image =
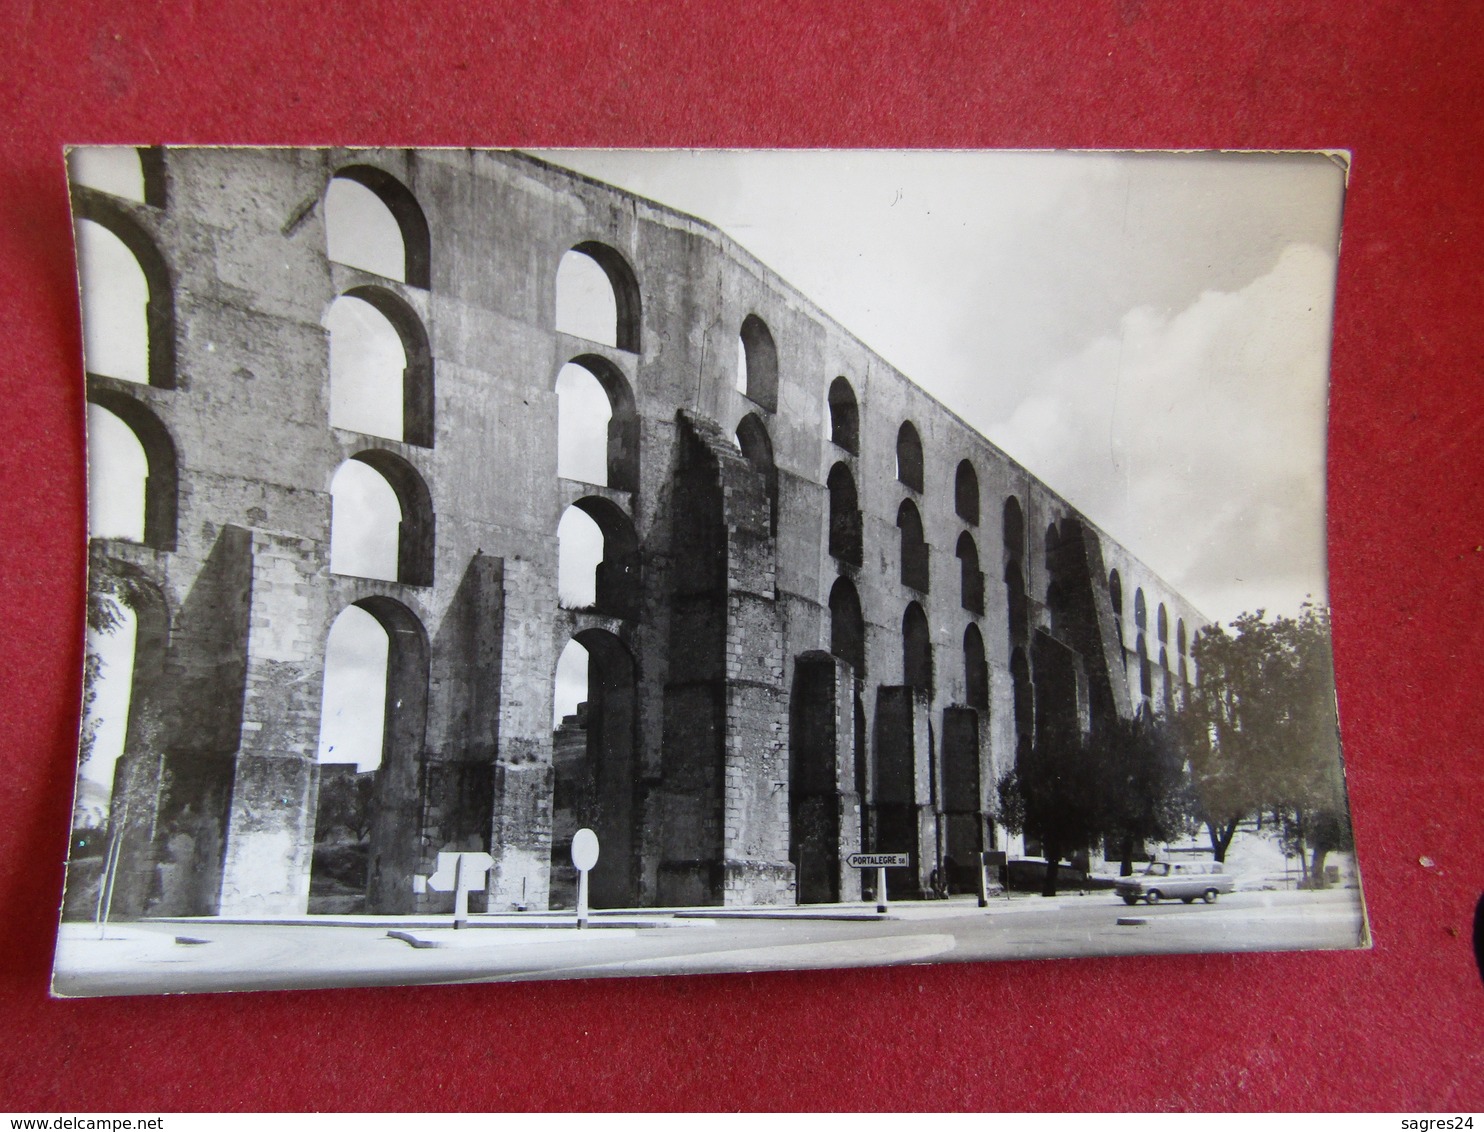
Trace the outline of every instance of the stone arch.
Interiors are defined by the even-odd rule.
[[[827,480],[829,500],[829,529],[828,546],[830,555],[838,559],[859,566],[863,561],[862,538],[862,522],[855,480],[848,466],[842,461],[832,467]]]
[[[432,352],[426,329],[417,313],[402,299],[386,288],[372,285],[351,287],[336,299],[326,317],[326,326],[330,325],[335,306],[347,299],[357,300],[370,306],[396,334],[401,345],[405,362],[400,384],[401,406],[401,424],[398,434],[386,437],[428,449],[434,444],[434,377]],[[337,339],[342,342],[341,351],[353,348],[359,333],[341,325],[331,327],[332,380],[336,371],[334,362]],[[336,424],[334,391],[332,386],[332,424]],[[387,435],[382,432],[355,428],[370,435]],[[349,378],[341,365],[342,380]]]
[[[978,627],[971,623],[965,629],[963,641],[966,699],[967,705],[985,712],[990,707],[989,674],[983,639]]]
[[[365,911],[369,856],[369,841],[376,777],[386,752],[387,670],[392,640],[385,625],[366,610],[352,604],[342,610],[331,624],[326,640],[317,757],[320,766],[308,903],[310,914],[360,913]]]
[[[830,653],[847,663],[855,672],[855,678],[862,682],[865,678],[865,619],[861,615],[861,599],[855,589],[855,584],[845,577],[838,577],[830,590]]]
[[[923,450],[919,434],[911,421],[904,421],[899,429],[896,444],[896,478],[905,486],[920,493],[924,490]]]
[[[397,529],[396,577],[386,579],[417,586],[432,585],[433,576],[434,544],[434,517],[431,497],[425,482],[415,468],[398,454],[381,449],[367,449],[353,455],[347,463],[354,461],[369,467],[385,482],[395,497],[400,513]],[[336,510],[332,501],[332,572],[337,523]],[[342,539],[348,533],[342,525]]]
[[[413,193],[397,178],[384,170],[365,164],[354,164],[337,169],[331,180],[342,180],[358,184],[376,196],[386,208],[400,233],[402,246],[402,271],[399,281],[424,290],[431,287],[431,237],[426,217]],[[327,231],[327,238],[336,243],[340,242],[338,234]],[[360,267],[356,263],[338,260],[354,267]]]
[[[147,384],[162,388],[174,388],[176,383],[174,290],[172,274],[152,237],[116,202],[96,191],[80,188],[73,191],[73,208],[75,220],[96,224],[121,242],[132,256],[144,278],[147,296],[144,309],[145,372]],[[99,301],[85,277],[83,281],[84,331],[88,320],[89,303]],[[96,296],[89,300],[90,291]]]
[[[981,569],[977,545],[969,532],[965,531],[960,534],[956,549],[956,555],[960,561],[961,585],[961,607],[977,615],[982,615],[984,611],[984,575]]]
[[[859,412],[857,399],[851,385],[844,377],[840,376],[834,379],[829,388],[828,397],[831,430],[830,436],[832,443],[853,455],[859,455]]]
[[[373,913],[404,913],[413,911],[412,879],[420,864],[421,770],[425,751],[429,682],[429,642],[422,621],[406,606],[389,596],[373,595],[354,604],[375,618],[388,637],[381,763],[376,770],[368,844],[367,911]]]
[[[562,656],[579,647],[586,655],[586,696],[571,723],[564,721],[556,734],[555,751],[556,803],[551,858],[554,895],[563,904],[575,887],[575,873],[570,864],[571,836],[578,828],[590,828],[599,836],[600,860],[590,875],[590,903],[595,907],[627,907],[638,903],[636,847],[634,835],[634,780],[637,716],[636,708],[637,668],[632,652],[619,637],[604,629],[590,628],[575,633]]]
[[[1162,644],[1167,644],[1169,639],[1169,621],[1167,611],[1165,604],[1161,601],[1157,611],[1157,635]]]
[[[1185,623],[1181,617],[1177,624],[1177,653],[1183,657],[1188,655],[1188,641]]]
[[[1134,619],[1136,628],[1142,633],[1147,627],[1147,606],[1144,592],[1141,587],[1136,589],[1134,609]]]
[[[1137,638],[1136,648],[1139,662],[1140,682],[1140,694],[1145,702],[1152,700],[1153,690],[1153,684],[1152,667],[1144,633],[1140,632]]]
[[[866,672],[865,626],[857,590],[850,578],[841,577],[836,579],[829,596],[830,626],[830,653],[851,665],[857,681],[864,681]]]
[[[754,402],[770,412],[777,411],[778,370],[777,349],[771,332],[762,319],[755,314],[748,314],[740,327],[738,351],[738,389]]]
[[[1034,737],[1034,690],[1025,649],[1017,646],[1012,652],[1011,665],[1015,727],[1019,741],[1018,748],[1027,747]]]
[[[801,904],[830,903],[841,900],[841,864],[842,836],[848,828],[848,786],[841,783],[842,759],[847,749],[844,722],[856,699],[855,680],[841,681],[838,660],[822,652],[808,651],[795,658],[789,703],[788,766],[789,839],[788,854],[794,867],[796,900]]]
[[[602,537],[602,554],[594,569],[592,609],[611,616],[631,619],[638,616],[641,592],[640,583],[639,543],[632,520],[616,503],[603,497],[589,496],[576,500],[569,509],[584,514],[594,522]]]
[[[562,255],[556,275],[554,325],[557,330],[632,353],[640,353],[641,325],[641,297],[636,277],[626,258],[609,245],[596,241],[585,241],[570,248]]]
[[[151,410],[127,394],[94,386],[88,390],[88,401],[113,415],[132,431],[144,452],[147,470],[144,486],[143,544],[158,550],[172,551],[176,548],[179,483],[176,449],[169,432]]]
[[[584,480],[584,476],[569,474],[574,464],[581,463],[581,454],[596,447],[605,453],[603,479],[586,481],[626,491],[637,491],[639,481],[639,421],[633,392],[626,378],[613,363],[598,355],[586,354],[574,358],[559,371],[555,388],[558,396],[558,474],[564,478]],[[601,389],[609,407],[606,422],[584,421],[573,415],[578,402],[576,383],[586,375]]]
[[[1018,498],[1012,495],[1006,498],[1003,509],[1002,526],[1004,553],[1008,562],[1020,564],[1024,558],[1024,521],[1023,512]]]
[[[161,147],[83,146],[70,149],[67,154],[68,177],[71,183],[157,208],[166,207],[165,169],[163,151]]]
[[[168,718],[177,680],[166,668],[172,613],[160,588],[134,564],[94,551],[89,554],[90,602],[97,599],[99,575],[107,571],[127,583],[135,637],[127,671],[129,684],[122,739],[110,778],[107,829],[117,860],[110,897],[113,914],[129,916],[145,915],[154,899],[157,856],[156,839],[163,751],[171,739]],[[97,907],[98,888],[88,886],[92,906],[82,909],[79,918],[92,918]],[[69,862],[68,903],[72,904],[73,866]],[[219,879],[220,857],[209,864]],[[103,861],[99,858],[96,867],[101,873]],[[203,915],[215,910],[202,906]],[[102,853],[107,846],[93,844]]]
[[[1008,613],[1008,624],[1011,641],[1021,645],[1029,641],[1029,603],[1020,566],[1016,561],[1010,561],[1005,568],[1005,582],[1007,589]]]
[[[900,579],[903,584],[922,593],[928,592],[930,584],[929,547],[925,540],[921,518],[916,505],[908,498],[900,504],[896,521],[900,536]]]
[[[767,429],[760,417],[754,413],[748,413],[739,423],[736,430],[736,438],[741,452],[755,470],[764,477],[766,492],[770,508],[770,529],[776,535],[778,524],[778,510],[779,486],[777,469],[774,460],[772,443]]]
[[[967,459],[963,459],[958,465],[955,476],[955,509],[958,516],[972,525],[978,525],[980,518],[980,494],[977,474],[972,463]]]
[[[926,615],[919,603],[914,601],[907,604],[902,623],[903,660],[903,683],[924,690],[931,695],[933,687],[933,662],[930,630]]]

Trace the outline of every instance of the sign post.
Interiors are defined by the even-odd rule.
[[[888,900],[886,880],[886,868],[908,867],[910,863],[909,853],[857,853],[848,855],[846,862],[848,867],[857,868],[875,868],[877,872],[876,895],[876,909],[879,914],[885,914],[888,909]]]
[[[427,878],[427,886],[437,891],[454,891],[455,895],[453,928],[461,929],[467,926],[469,893],[475,884],[483,884],[486,875],[493,864],[492,855],[482,852],[439,852],[437,870]]]
[[[599,856],[599,844],[596,834],[590,828],[578,829],[572,838],[571,857],[574,866],[578,871],[577,908],[576,913],[578,930],[587,927],[588,913],[588,873],[597,863]]]

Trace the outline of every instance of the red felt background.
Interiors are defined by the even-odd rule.
[[[1480,683],[1484,460],[1480,457],[1484,187],[1476,152],[1484,123],[1484,6],[1455,2],[906,4],[577,3],[459,4],[56,3],[10,0],[2,6],[0,240],[6,332],[0,339],[0,603],[0,1109],[641,1108],[1484,1108],[1484,993],[1468,942],[1473,905],[1484,887]],[[68,823],[81,657],[83,491],[79,337],[60,146],[68,142],[977,147],[1347,147],[1355,152],[1341,259],[1333,374],[1329,527],[1339,692],[1359,850],[1376,944],[1371,952],[1068,961],[680,979],[57,1002],[45,998]],[[862,1075],[864,1051],[883,1069]]]

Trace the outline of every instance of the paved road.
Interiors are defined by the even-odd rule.
[[[1030,895],[998,900],[983,911],[971,900],[894,905],[889,919],[761,919],[722,917],[633,917],[621,927],[567,928],[472,927],[464,931],[425,927],[409,929],[410,942],[387,936],[388,925],[237,924],[208,921],[114,924],[101,941],[91,925],[65,925],[59,947],[58,993],[86,995],[427,983],[811,968],[1009,958],[1353,947],[1363,938],[1361,916],[1354,889],[1318,893],[1258,892],[1232,894],[1216,903],[1129,908],[1106,893],[1044,900]],[[1118,919],[1133,917],[1144,923],[1119,926]]]

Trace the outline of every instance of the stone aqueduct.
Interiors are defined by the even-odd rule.
[[[114,914],[297,914],[307,909],[321,770],[316,758],[327,639],[337,615],[354,604],[376,618],[390,638],[383,756],[371,791],[366,909],[386,913],[445,910],[451,897],[426,890],[440,850],[489,850],[488,908],[545,907],[573,825],[595,827],[604,846],[593,901],[618,907],[859,900],[862,880],[843,858],[861,848],[912,853],[913,868],[892,873],[903,896],[1006,839],[991,820],[995,782],[1045,726],[1076,727],[1178,696],[1200,615],[1131,555],[715,227],[515,152],[174,149],[143,151],[141,201],[74,184],[76,216],[110,231],[136,258],[148,287],[146,381],[90,372],[87,397],[133,430],[149,462],[142,539],[95,538],[92,553],[139,592],[133,697],[109,818],[118,849]],[[370,304],[397,330],[406,358],[399,434],[374,436],[332,426],[329,307],[346,294]],[[346,460],[364,463],[389,483],[402,511],[394,581],[331,572],[331,480]],[[337,177],[375,194],[400,232],[404,261],[386,277],[330,259],[323,200]],[[573,361],[595,376],[610,401],[605,483],[559,478],[557,373]],[[559,267],[574,255],[597,263],[613,292],[614,331],[604,343],[557,329]],[[573,506],[595,519],[605,545],[591,605],[569,610],[558,603],[558,520]],[[553,682],[559,654],[575,638],[589,652],[589,692],[574,757],[554,763]]]

